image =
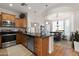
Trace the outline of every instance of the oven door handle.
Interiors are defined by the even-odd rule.
[[[4,36],[12,36],[17,34],[3,34],[5,35],[1,35]]]

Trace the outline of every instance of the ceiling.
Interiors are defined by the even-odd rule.
[[[26,6],[27,5],[21,6],[22,3],[13,3],[12,2],[13,6],[9,6],[10,3],[0,3],[0,8],[6,9],[9,10],[16,12],[22,13],[21,12],[25,13],[29,12],[27,13],[39,13],[43,12],[48,9],[54,8],[58,6],[77,6],[78,9],[79,5],[78,3],[76,3],[72,4],[74,3],[25,3],[28,5]],[[29,11],[28,7],[32,7],[31,8]],[[47,7],[45,6],[48,5]]]
[[[22,6],[20,5],[23,3],[13,3],[12,2],[13,6],[9,6],[10,3],[0,3],[0,8],[6,9],[9,10],[16,12],[21,12],[25,13],[30,12],[39,12],[39,13],[44,11],[45,9],[50,7],[56,5],[56,3],[51,3],[53,4],[47,3],[27,3],[27,7],[26,5]],[[28,7],[32,7],[31,8],[29,11]],[[45,6],[48,5],[47,7]]]

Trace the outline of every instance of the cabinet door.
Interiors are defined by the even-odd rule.
[[[26,47],[27,47],[27,40],[26,35],[25,35],[21,33],[17,33],[16,38],[16,42],[17,44],[21,44]]]
[[[49,39],[49,37],[41,38],[43,37],[38,37],[36,38],[35,39],[35,54],[40,56],[44,56],[48,55],[48,51],[49,45],[48,47],[49,43],[48,45]]]
[[[22,41],[21,39],[22,46],[23,44],[26,48],[27,46],[27,39],[26,35],[22,34]]]
[[[22,22],[18,17],[15,21],[15,26],[18,27],[22,27],[22,23],[20,22]]]
[[[42,54],[42,39],[40,37],[36,37],[35,40],[35,54],[41,56]]]
[[[2,39],[0,34],[0,48],[2,48],[2,41],[1,43]]]
[[[17,33],[16,36],[16,43],[19,44],[21,43],[22,38],[21,33]]]
[[[7,20],[8,18],[6,14],[2,14],[2,20]]]
[[[14,21],[16,21],[15,24],[16,27],[26,27],[27,24],[25,19],[20,19],[18,18]]]
[[[42,55],[44,56],[48,55],[49,43],[49,37],[45,37],[47,38],[42,39]]]
[[[2,25],[1,14],[0,16],[0,27]]]
[[[7,13],[7,20],[12,20],[11,15],[8,15]]]
[[[27,23],[26,25],[26,19],[20,19],[20,26],[22,27],[26,27]]]
[[[15,21],[15,25],[16,27],[20,27],[20,22],[17,18]]]
[[[24,27],[28,26],[27,25],[27,20],[25,19],[22,20],[23,26]]]
[[[4,13],[2,11],[1,16],[2,14],[2,20],[11,20],[11,21],[15,20],[15,15]]]
[[[10,20],[15,20],[15,16],[13,15],[9,15]]]

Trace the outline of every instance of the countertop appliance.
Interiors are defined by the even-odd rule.
[[[2,27],[15,27],[15,22],[14,21],[6,20],[2,20]]]

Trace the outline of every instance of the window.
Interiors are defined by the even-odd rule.
[[[58,30],[64,30],[64,21],[60,20],[62,21],[58,21]]]
[[[56,31],[57,29],[57,21],[53,21],[55,22],[52,22],[53,26],[52,28],[54,28],[51,30]]]
[[[52,23],[53,27],[53,31],[62,30],[64,30],[64,21],[60,20],[60,21],[53,21]],[[56,23],[58,22],[58,24]]]

